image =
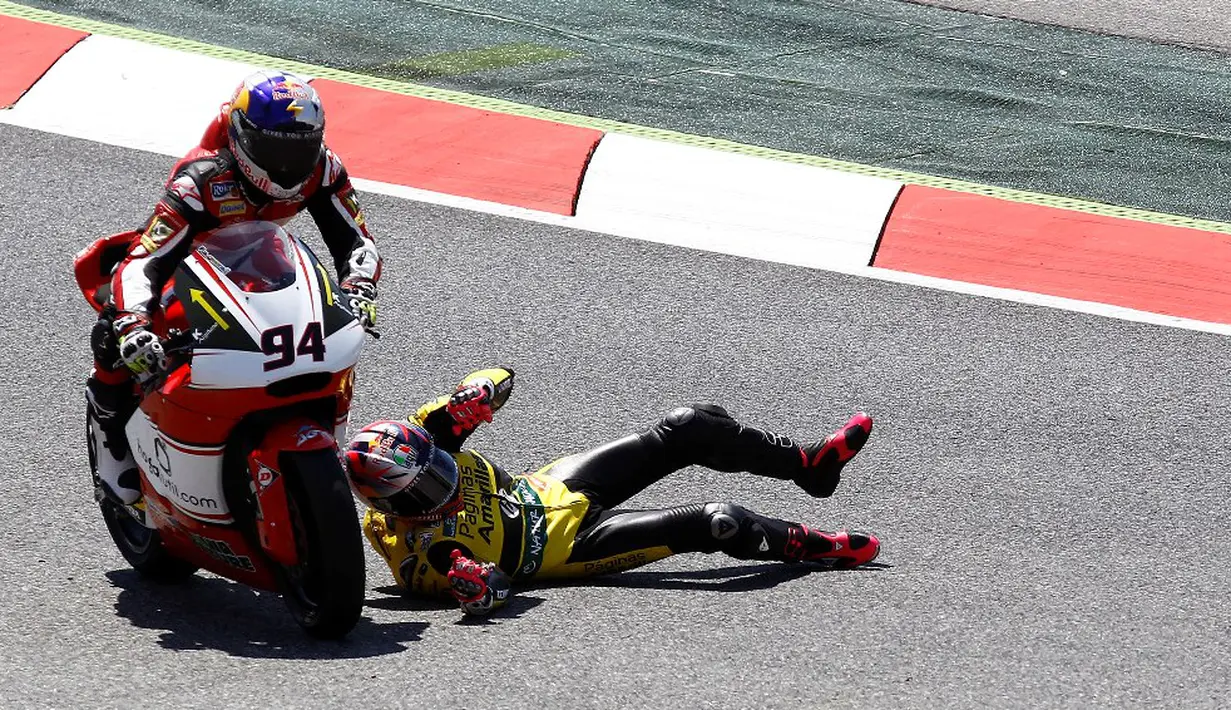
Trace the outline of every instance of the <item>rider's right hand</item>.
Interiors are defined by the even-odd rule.
[[[145,379],[167,369],[167,358],[160,338],[149,330],[149,320],[140,315],[126,315],[117,318],[114,325],[119,341],[120,356],[130,371],[140,379]]]
[[[371,330],[375,328],[376,324],[377,304],[376,306],[377,292],[376,284],[372,279],[356,278],[343,281],[340,285],[341,290],[348,296],[352,312],[365,330]]]

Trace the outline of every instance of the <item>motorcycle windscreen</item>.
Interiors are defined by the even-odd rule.
[[[358,359],[364,336],[333,280],[306,247],[274,222],[251,222],[227,227],[204,237],[176,271],[174,288],[196,340],[192,353],[192,384],[206,388],[265,387],[276,381],[311,373],[337,373],[354,366]]]
[[[196,250],[199,255],[213,265],[221,275],[245,293],[271,293],[290,287],[296,282],[297,254],[289,235],[274,222],[244,222],[216,231],[199,244]]]

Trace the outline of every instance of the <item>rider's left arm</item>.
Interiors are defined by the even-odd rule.
[[[380,278],[382,261],[374,241],[367,230],[366,219],[353,186],[340,160],[332,151],[326,149],[325,164],[320,186],[306,201],[305,206],[313,218],[334,260],[339,282],[367,281],[375,284]]]
[[[478,426],[460,427],[449,409],[449,402],[453,395],[444,395],[422,405],[416,412],[408,417],[409,421],[424,427],[432,436],[435,443],[443,449],[453,453],[460,451],[465,441]],[[482,388],[487,395],[492,412],[499,410],[507,401],[513,388],[514,371],[507,367],[495,367],[472,372],[464,378],[455,389],[455,393],[476,386]]]
[[[363,530],[371,546],[387,564],[397,585],[404,593],[428,597],[453,598],[451,586],[447,578],[448,567],[441,562],[442,567],[439,571],[436,565],[429,563],[430,554],[424,548],[426,530],[420,531],[412,521],[369,509],[364,515]],[[430,544],[431,537],[428,533],[425,540]],[[446,560],[449,554],[446,550],[443,555]]]

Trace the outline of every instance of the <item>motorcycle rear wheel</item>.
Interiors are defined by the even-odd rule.
[[[311,636],[323,639],[338,639],[346,635],[359,621],[366,594],[366,569],[361,532],[349,487],[335,451],[328,449],[284,454],[288,500],[300,562],[295,566],[282,568],[283,597],[297,623]]]
[[[117,548],[130,566],[144,577],[160,583],[180,583],[194,575],[199,567],[171,555],[162,544],[161,538],[156,530],[149,529],[114,501],[105,498],[99,502],[100,511],[109,534]],[[97,485],[97,459],[90,434],[87,412],[87,427],[86,436],[88,461],[92,477]]]
[[[109,500],[103,500],[99,505],[110,536],[124,558],[142,576],[157,582],[170,584],[182,582],[193,576],[198,569],[195,565],[171,555],[164,547],[158,532],[143,525],[128,512]]]

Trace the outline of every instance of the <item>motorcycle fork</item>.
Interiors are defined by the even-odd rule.
[[[292,566],[298,563],[298,555],[290,513],[285,479],[278,469],[277,452],[271,452],[273,461],[267,463],[261,455],[261,450],[255,450],[248,456],[248,468],[251,480],[249,484],[256,507],[255,514],[255,524],[258,541],[262,549],[275,561],[283,565]]]
[[[332,433],[307,417],[297,417],[277,423],[267,431],[258,447],[248,452],[247,461],[252,497],[256,504],[255,525],[258,542],[271,559],[284,566],[293,566],[299,563],[299,553],[289,503],[289,492],[286,477],[282,470],[282,455],[324,448],[337,448]]]

